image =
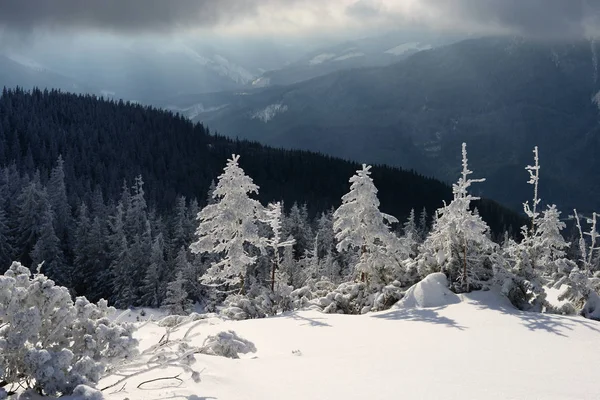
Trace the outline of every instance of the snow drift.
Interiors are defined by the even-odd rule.
[[[427,308],[440,307],[452,304],[460,303],[461,299],[455,294],[448,289],[448,281],[446,277],[443,273],[434,273],[429,275],[423,280],[409,288],[402,300],[400,300],[393,308]]]

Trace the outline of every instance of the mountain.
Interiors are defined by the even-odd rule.
[[[28,88],[35,86],[90,93],[149,104],[163,104],[164,100],[179,95],[241,89],[247,87],[266,70],[279,68],[297,57],[299,52],[304,52],[306,47],[300,44],[285,44],[267,40],[249,39],[246,48],[236,42],[216,39],[193,40],[189,39],[123,40],[86,37],[60,40],[48,38],[41,42],[0,52],[0,83],[10,87],[18,85]]]
[[[458,36],[429,34],[421,32],[416,33],[401,31],[395,31],[383,35],[373,36],[350,41],[346,41],[335,45],[320,48],[310,52],[294,62],[279,69],[266,72],[251,84],[255,87],[261,87],[292,84],[341,70],[354,68],[376,66],[385,66],[399,61],[419,51],[450,43],[458,40]]]
[[[57,73],[31,60],[11,54],[7,55],[0,54],[0,87],[4,86],[9,87],[19,86],[28,88],[39,87],[49,87],[77,93],[99,93],[96,89],[75,79]]]
[[[269,145],[311,150],[359,161],[384,163],[405,168],[411,168],[449,182],[457,178],[460,166],[460,142],[468,142],[472,169],[489,180],[481,186],[481,193],[516,208],[532,196],[524,167],[532,162],[532,148],[539,144],[542,168],[540,191],[543,199],[569,210],[575,207],[587,210],[600,209],[600,182],[595,178],[600,165],[597,155],[600,150],[598,59],[599,44],[588,41],[554,43],[529,41],[519,38],[483,38],[468,40],[415,54],[403,61],[389,66],[340,71],[301,83],[238,93],[223,93],[186,98],[189,104],[202,104],[204,111],[194,116],[225,135],[259,141]]]
[[[264,202],[282,199],[288,208],[295,202],[307,205],[311,216],[339,205],[349,186],[348,180],[358,168],[359,164],[309,152],[274,149],[255,143],[211,135],[207,129],[168,112],[134,104],[102,100],[91,96],[80,96],[50,91],[5,90],[0,99],[0,166],[13,164],[31,177],[39,171],[42,177],[47,176],[61,154],[65,162],[65,177],[71,195],[70,204],[75,208],[84,200],[89,200],[94,188],[99,187],[109,201],[114,202],[121,196],[124,180],[131,182],[140,173],[144,178],[148,202],[160,212],[171,209],[179,194],[204,203],[212,180],[216,179],[232,153],[241,155],[241,165],[260,187],[259,199]],[[407,216],[411,208],[434,210],[451,197],[451,189],[441,182],[410,172],[384,166],[374,166],[373,173],[383,210],[400,218]],[[521,220],[514,214],[489,201],[479,203],[480,212],[497,233],[510,225],[519,226]]]

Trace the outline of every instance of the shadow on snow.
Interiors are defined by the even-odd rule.
[[[423,322],[443,325],[465,331],[466,327],[460,325],[454,320],[440,315],[436,312],[444,308],[444,307],[420,309],[415,308],[397,309],[383,313],[370,316],[376,318],[392,320],[399,320]]]

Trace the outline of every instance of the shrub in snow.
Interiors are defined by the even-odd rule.
[[[358,314],[363,314],[372,311],[381,311],[389,308],[400,299],[402,298],[402,290],[400,286],[400,282],[396,281],[389,285],[381,286],[376,289],[363,282],[351,282],[343,283],[334,290],[321,297],[310,301],[310,308],[315,308],[327,313]]]
[[[206,338],[202,347],[201,351],[203,354],[219,356],[236,359],[239,358],[239,353],[244,354],[252,352],[256,352],[256,346],[251,342],[238,336],[235,332],[230,330],[226,332],[221,332],[216,335],[212,335]]]
[[[42,274],[31,275],[30,270],[19,263],[14,263],[0,279],[0,379],[6,386],[32,388],[40,393],[48,395],[70,394],[79,385],[95,385],[104,373],[114,365],[131,358],[137,354],[137,341],[132,338],[133,329],[131,325],[112,323],[107,316],[115,310],[108,307],[105,300],[94,305],[81,297],[73,302],[67,289],[56,285]]]
[[[102,392],[84,385],[78,385],[74,390],[72,394],[81,400],[103,400],[104,398]]]
[[[214,317],[217,315],[212,313],[210,314],[203,314],[193,313],[189,315],[171,315],[163,318],[157,322],[157,326],[165,327],[169,328],[196,321]]]
[[[329,293],[336,289],[336,285],[329,281],[323,280],[322,281],[312,282],[307,285],[292,291],[289,296],[291,305],[291,309],[297,310],[300,309],[309,308],[313,305],[311,301],[325,296]]]

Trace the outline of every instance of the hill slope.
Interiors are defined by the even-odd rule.
[[[195,119],[204,121],[225,134],[259,141],[271,145],[314,150],[359,161],[380,162],[416,170],[451,182],[458,172],[460,142],[468,141],[473,170],[489,179],[482,189],[485,195],[516,207],[530,196],[523,167],[531,162],[531,148],[539,144],[543,169],[541,197],[568,209],[574,206],[587,209],[600,208],[600,182],[594,178],[600,162],[595,156],[600,150],[599,106],[594,101],[600,88],[597,65],[598,44],[585,41],[570,43],[538,43],[516,38],[486,38],[469,40],[444,47],[417,53],[403,62],[385,67],[343,71],[290,86],[277,87],[240,94],[220,94],[195,98],[207,107],[220,106],[215,110],[199,114]]]
[[[230,329],[256,345],[257,352],[244,355],[236,360],[197,354],[195,368],[202,370],[200,383],[195,384],[186,374],[181,385],[167,380],[144,385],[142,389],[135,389],[138,383],[152,378],[176,375],[177,371],[162,371],[133,379],[123,392],[113,394],[110,398],[131,400],[168,397],[176,398],[233,400],[302,399],[388,399],[392,398],[461,400],[468,399],[561,399],[597,399],[600,395],[595,372],[599,352],[591,350],[600,338],[600,323],[581,318],[521,312],[515,310],[506,299],[492,291],[461,295],[462,302],[436,308],[398,309],[358,316],[323,314],[313,311],[302,311],[271,318],[233,322],[212,318],[200,323],[192,332],[198,334],[192,344],[201,345],[206,336]],[[152,323],[144,326],[138,334],[143,348],[155,344],[165,330]]]
[[[142,174],[146,185],[147,199],[162,212],[174,206],[177,195],[198,199],[202,206],[211,182],[220,174],[227,158],[233,153],[241,154],[241,165],[260,187],[259,199],[263,202],[283,200],[288,207],[295,202],[307,204],[312,214],[338,206],[349,187],[348,180],[358,168],[358,164],[309,152],[280,150],[245,141],[233,141],[224,137],[211,135],[204,127],[167,112],[136,105],[99,100],[91,96],[82,96],[36,90],[32,93],[4,90],[0,104],[0,166],[14,163],[32,176],[38,168],[45,177],[61,154],[64,158],[66,182],[70,190],[72,207],[77,208],[82,200],[89,200],[95,187],[100,187],[108,199],[115,200],[120,196],[124,180],[132,181],[136,175]],[[451,197],[451,188],[438,181],[407,171],[381,166],[373,169],[373,177],[378,187],[383,211],[402,218],[407,216],[411,208],[433,210],[439,207],[443,200]],[[490,202],[483,202],[478,206],[492,228],[498,231],[509,225],[520,226],[520,218]]]

